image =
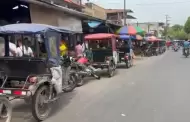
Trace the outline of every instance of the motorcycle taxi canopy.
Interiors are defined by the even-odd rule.
[[[2,26],[0,28],[0,33],[3,34],[17,34],[15,33],[22,34],[37,33],[39,33],[49,31],[55,31],[60,32],[71,33],[73,32],[62,28],[57,27],[43,24],[33,24],[21,23],[19,24],[13,24]]]
[[[97,40],[108,39],[113,37],[117,37],[117,35],[108,33],[98,33],[94,34],[90,34],[85,36],[85,40]]]

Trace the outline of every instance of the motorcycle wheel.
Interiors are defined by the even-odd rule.
[[[64,88],[63,91],[66,92],[70,92],[74,90],[76,88],[77,84],[77,76],[73,73],[69,75],[71,76],[70,77],[68,83],[68,87]]]
[[[108,69],[108,76],[111,77],[114,75],[114,67],[115,67],[113,62],[112,60],[109,64]]]
[[[84,85],[84,76],[78,76],[77,80],[78,82],[77,83],[78,88],[79,87]]]
[[[94,72],[92,75],[92,76],[99,80],[102,78],[100,76],[95,74]]]
[[[128,60],[126,60],[125,64],[126,62],[126,67],[127,69],[130,68],[130,64]]]
[[[32,99],[32,114],[34,118],[38,121],[43,121],[48,118],[51,112],[52,108],[50,104],[44,102],[46,101],[44,100],[48,100],[49,98],[50,90],[49,92],[49,87],[46,85],[42,85],[44,86],[40,86],[36,91]],[[46,109],[44,110],[39,110],[41,109]]]
[[[10,102],[7,98],[0,97],[0,120],[3,120],[5,122],[11,122],[12,114],[12,106]]]

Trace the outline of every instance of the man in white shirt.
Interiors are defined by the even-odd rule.
[[[16,56],[17,50],[16,45],[13,43],[9,42],[9,56]],[[2,51],[2,56],[6,55],[5,54],[5,48],[3,46]]]
[[[19,38],[18,43],[19,47],[17,47],[17,54],[15,54],[19,57],[21,57],[25,55],[26,56],[33,57],[34,56],[33,53],[32,49],[26,45],[23,45],[21,40]],[[28,40],[26,37],[24,40],[27,44]]]

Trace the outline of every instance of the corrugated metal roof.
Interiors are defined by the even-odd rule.
[[[82,8],[84,8],[84,7],[81,3],[81,5],[76,3],[71,0],[63,0],[66,2],[70,4],[72,4]]]
[[[105,9],[106,11],[106,13],[111,13],[124,12],[124,9]],[[133,12],[131,9],[127,9],[126,12],[130,13],[134,13]]]

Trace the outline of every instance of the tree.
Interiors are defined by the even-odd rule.
[[[168,29],[168,36],[172,38],[172,39],[183,40],[187,38],[188,38],[188,34],[184,31],[183,26],[179,25],[175,25],[171,27]]]
[[[184,27],[184,31],[188,34],[190,34],[190,18],[189,16],[186,22]]]
[[[183,28],[183,26],[178,24],[176,24],[171,27],[173,31],[181,31]]]

